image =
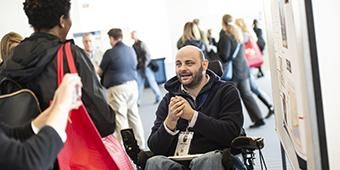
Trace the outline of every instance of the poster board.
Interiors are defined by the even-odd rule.
[[[271,74],[273,91],[273,95],[275,106],[276,131],[280,139],[281,143],[293,169],[321,169],[326,166],[322,156],[327,157],[327,155],[321,155],[324,147],[320,141],[325,140],[324,123],[317,120],[323,120],[321,92],[316,89],[320,84],[318,73],[318,68],[317,59],[310,47],[315,44],[315,40],[313,41],[313,25],[310,25],[308,12],[310,7],[302,1],[284,0],[267,0],[265,9],[267,32],[268,52],[270,56]]]

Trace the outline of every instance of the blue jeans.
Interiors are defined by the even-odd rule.
[[[199,157],[195,158],[189,163],[189,167],[192,170],[205,170],[209,169],[218,170],[224,170],[224,168],[222,164],[222,153],[219,151],[212,151],[206,153]],[[157,155],[159,156],[155,156],[148,159],[146,165],[145,170],[158,170],[162,169],[173,170],[184,170],[188,169],[188,167],[186,167],[182,164],[170,159],[165,156]],[[238,170],[245,170],[245,169],[242,163],[237,157],[233,156],[232,157],[235,169]]]
[[[255,95],[260,95],[261,93],[258,88],[256,81],[253,75],[250,75],[249,81],[251,90]]]
[[[158,102],[160,101],[161,93],[155,78],[155,76],[152,70],[148,67],[147,66],[144,70],[144,73],[142,70],[138,70],[137,79],[139,95],[138,102],[140,105],[141,101],[142,95],[144,88],[145,84],[145,80],[147,80],[149,84],[149,85],[153,92],[155,96],[155,101]]]

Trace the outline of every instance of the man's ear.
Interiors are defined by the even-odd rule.
[[[65,28],[65,17],[63,14],[61,17],[60,15],[59,21],[59,25],[61,28]]]
[[[206,59],[204,59],[202,63],[202,66],[204,70],[207,70],[208,69],[209,61]]]

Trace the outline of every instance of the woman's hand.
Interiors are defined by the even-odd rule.
[[[73,109],[78,108],[81,104],[81,90],[82,84],[80,78],[77,74],[66,74],[63,79],[61,83],[55,93],[52,103],[49,108],[48,108],[35,119],[33,121],[34,126],[40,129],[45,125],[49,125],[58,131],[64,131],[67,123],[69,112]]]
[[[77,74],[66,74],[63,79],[61,83],[55,93],[53,101],[51,105],[52,108],[56,107],[59,109],[70,111],[70,110],[78,108],[81,104],[81,92],[82,84],[80,78]]]

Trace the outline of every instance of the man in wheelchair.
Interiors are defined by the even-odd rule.
[[[224,169],[221,159],[223,155],[220,151],[226,148],[230,148],[232,140],[240,135],[243,124],[243,118],[241,102],[237,88],[232,83],[221,81],[219,77],[208,69],[208,62],[205,58],[201,50],[193,46],[185,46],[179,50],[176,56],[176,76],[166,82],[165,87],[168,92],[162,100],[156,112],[157,117],[148,140],[148,145],[151,151],[156,155],[147,160],[145,169]]]
[[[243,123],[243,117],[240,97],[237,88],[230,82],[221,81],[219,77],[213,72],[208,69],[208,62],[205,58],[201,50],[193,46],[185,46],[179,50],[176,56],[176,76],[166,82],[165,87],[168,92],[161,101],[156,112],[156,119],[148,140],[148,145],[151,151],[141,151],[133,137],[133,133],[130,128],[121,131],[125,148],[130,157],[139,168],[150,170],[169,169],[212,169],[217,170],[228,169],[245,169],[245,165],[247,169],[253,169],[254,150],[259,149],[263,147],[263,138],[238,137],[241,135]],[[235,154],[235,148],[238,153],[241,151],[244,159],[244,165],[232,154]]]

